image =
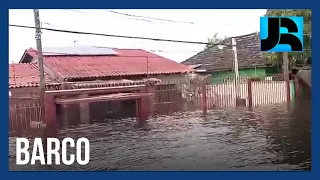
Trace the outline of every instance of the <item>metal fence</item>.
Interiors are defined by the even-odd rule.
[[[17,104],[9,107],[9,135],[12,136],[36,136],[42,133],[42,131],[44,127],[44,125],[41,119],[41,107],[39,102],[32,102],[34,103],[24,104]]]
[[[252,82],[252,105],[255,106],[261,105],[272,104],[283,103],[288,101],[288,96],[287,85],[285,81],[259,81],[257,82]]]
[[[289,85],[286,83],[293,83],[283,81],[283,77],[278,74],[276,75],[256,78],[248,77],[242,77],[237,86],[234,81],[229,81],[233,77],[228,77],[221,83],[214,84],[207,83],[206,88],[206,101],[208,109],[221,108],[236,107],[237,103],[237,97],[242,100],[243,104],[246,106],[256,106],[268,104],[274,104],[286,102],[294,98],[292,96],[293,87],[288,89]],[[203,91],[201,88],[201,80],[184,79],[179,81],[171,82],[167,82],[157,86],[155,92],[155,99],[156,113],[160,113],[165,114],[170,112],[200,109],[201,105]],[[208,82],[212,82],[210,79]]]
[[[191,79],[182,79],[175,81],[170,81],[162,82],[161,84],[155,85],[154,98],[155,111],[155,115],[164,114],[170,114],[178,111],[182,111],[195,110],[201,108],[201,83],[199,80]]]

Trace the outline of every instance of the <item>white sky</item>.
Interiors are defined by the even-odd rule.
[[[234,36],[248,34],[254,32],[259,31],[259,26],[260,16],[264,15],[267,10],[223,10],[218,10],[112,10],[114,11],[128,14],[180,21],[194,22],[196,24],[176,23],[152,20],[147,19],[152,22],[141,21],[133,17],[111,13],[106,10],[40,10],[40,19],[43,27],[68,30],[93,32],[109,34],[135,36],[180,40],[191,41],[201,41],[206,42],[208,37],[212,37],[216,31],[221,36]],[[204,45],[186,44],[182,43],[162,42],[134,39],[129,39],[84,35],[70,34],[46,31],[42,31],[42,43],[43,47],[69,46],[85,46],[89,45],[122,48],[126,48],[143,49],[151,51],[170,59],[180,62],[204,49]],[[35,47],[35,30],[12,27],[9,27],[9,62],[19,62],[24,50],[30,47]],[[34,21],[33,10],[9,10],[9,23],[14,24],[34,26]]]

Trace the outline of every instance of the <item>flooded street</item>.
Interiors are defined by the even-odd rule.
[[[263,106],[252,110],[244,109],[214,110],[208,112],[208,116],[203,118],[201,112],[190,112],[150,119],[146,125],[137,125],[134,119],[119,120],[111,122],[83,126],[72,129],[60,131],[59,137],[70,137],[74,138],[85,137],[90,141],[91,158],[89,164],[84,166],[77,165],[67,166],[42,166],[38,165],[32,166],[15,166],[15,140],[10,140],[10,155],[9,162],[10,170],[90,170],[100,171],[111,170],[237,170],[311,170],[311,109],[297,112],[293,107],[288,108],[287,104]]]

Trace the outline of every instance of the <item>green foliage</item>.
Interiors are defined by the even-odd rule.
[[[205,47],[205,49],[209,48],[213,46],[213,44],[217,44],[221,42],[222,41],[227,38],[226,36],[223,38],[218,37],[218,33],[214,33],[214,34],[211,38],[207,38],[208,43]]]
[[[266,11],[266,16],[303,16],[304,18],[304,52],[300,53],[295,52],[289,53],[289,57],[292,63],[296,64],[295,63],[299,64],[304,63],[307,59],[311,59],[311,22],[312,14],[311,10],[307,9],[270,9]],[[282,61],[282,53],[265,53],[264,55],[270,62],[277,63],[281,63]]]

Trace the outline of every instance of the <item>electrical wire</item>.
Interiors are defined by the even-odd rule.
[[[228,46],[232,46],[229,44],[219,44],[221,43],[215,44],[214,42],[214,44],[206,42],[194,41],[175,40],[169,39],[163,39],[159,38],[143,37],[135,36],[117,35],[100,33],[89,32],[79,31],[75,31],[67,30],[52,28],[46,28],[42,27],[41,30],[45,30],[50,31],[65,33],[78,34],[87,35],[102,36],[109,37],[124,38],[131,39],[150,40],[154,41],[171,42],[179,43],[194,44],[204,45],[215,46],[221,45]],[[10,27],[26,28],[31,29],[36,29],[36,27],[32,26],[23,25],[9,24]]]
[[[146,16],[142,16],[125,13],[117,12],[118,11],[107,10],[103,10],[106,12],[112,13],[117,15],[124,16],[129,19],[132,20],[142,21],[150,23],[163,24],[165,23],[163,22],[176,23],[192,25],[205,25],[207,24],[197,23],[199,22],[183,21],[175,20],[158,18]],[[93,12],[88,12],[76,10],[67,9],[63,9],[63,10],[68,11],[80,13],[91,13]],[[219,24],[219,26],[238,26],[242,24],[240,24]]]
[[[127,16],[130,17],[141,18],[154,20],[161,21],[169,22],[173,23],[177,23],[192,24],[196,24],[198,23],[187,21],[182,21],[167,19],[158,18],[145,16],[136,15],[124,13],[119,12],[111,10],[104,10],[110,13],[121,15]]]
[[[75,31],[67,30],[52,28],[46,28],[42,27],[41,30],[45,30],[64,33],[78,34],[87,35],[102,36],[109,37],[124,38],[131,39],[150,40],[155,41],[170,42],[181,43],[192,44],[207,45],[209,49],[210,48],[221,45],[224,46],[228,47],[232,47],[232,45],[230,44],[217,43],[213,43],[194,41],[175,40],[169,39],[154,38],[148,37],[130,36],[122,35],[118,35],[99,33],[89,32],[79,31]],[[10,24],[8,25],[12,27],[25,28],[31,29],[35,29],[37,28],[33,26],[19,25],[14,24]],[[255,45],[257,44],[253,43],[252,44],[248,44],[245,46]],[[310,49],[304,49],[307,50],[312,50]]]
[[[149,23],[153,23],[162,24],[164,23],[158,22],[156,22],[151,20],[139,18],[125,17],[131,20],[141,21]],[[61,9],[63,10],[73,12],[85,14],[91,13],[90,14],[93,12],[88,12],[76,10],[66,9]]]

